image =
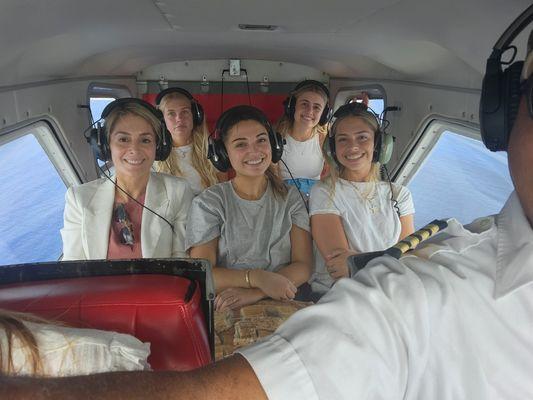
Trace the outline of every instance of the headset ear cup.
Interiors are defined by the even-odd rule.
[[[522,61],[515,62],[502,73],[499,62],[495,65],[495,60],[488,59],[486,71],[483,81],[479,115],[481,135],[484,143],[487,148],[492,151],[503,151],[507,150],[508,139],[518,112],[518,108],[521,96],[520,89],[520,76],[523,65]]]
[[[161,139],[158,141],[156,149],[156,156],[155,161],[162,161],[166,160],[169,156],[172,150],[172,137],[165,124],[163,120],[161,127]]]
[[[383,135],[381,131],[381,130],[378,129],[375,133],[375,139],[373,155],[372,162],[374,163],[379,162],[381,156],[382,150],[382,139]]]
[[[90,131],[89,135],[86,137],[87,141],[90,145],[90,146],[93,151],[95,158],[100,159],[98,160],[107,161],[103,159],[100,143],[99,132],[99,128],[92,128]]]
[[[394,139],[392,135],[383,132],[379,152],[378,162],[382,165],[388,164],[391,159],[393,151],[394,143]]]
[[[287,117],[292,121],[294,120],[295,108],[295,101],[296,101],[295,97],[291,95],[285,99],[283,103],[284,107],[284,112]]]
[[[104,162],[111,161],[111,153],[109,145],[107,138],[107,134],[105,126],[97,126],[97,136],[98,138],[97,142],[97,146],[99,151],[97,155],[97,158]]]
[[[272,163],[278,163],[281,159],[283,154],[284,140],[280,133],[272,131],[271,131],[269,135],[269,138],[271,146],[272,159]]]
[[[325,155],[331,159],[335,164],[339,165],[339,163],[336,154],[336,149],[335,140],[334,136],[329,136],[329,134],[327,138],[324,142],[324,151]]]
[[[221,139],[214,139],[210,137],[208,147],[208,154],[207,156],[215,168],[221,172],[227,172],[231,164],[229,160],[225,146]]]
[[[328,103],[327,102],[322,113],[318,124],[322,126],[328,123],[331,119],[332,115],[332,109],[330,108]]]
[[[193,123],[195,127],[199,126],[203,123],[204,117],[204,111],[202,105],[195,100],[191,100],[192,104],[193,118]]]
[[[523,67],[523,62],[515,62],[505,70],[503,75],[504,87],[503,101],[505,112],[504,133],[505,137],[502,138],[502,141],[505,146],[502,150],[506,150],[508,145],[509,137],[518,113],[521,95],[521,89],[520,85],[521,79],[521,74]]]

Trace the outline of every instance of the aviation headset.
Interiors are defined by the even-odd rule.
[[[295,108],[296,104],[296,98],[295,93],[301,89],[308,88],[317,88],[325,94],[327,100],[323,110],[319,121],[319,125],[324,125],[330,120],[332,111],[329,105],[329,96],[330,96],[328,88],[322,83],[318,81],[314,80],[304,80],[296,85],[296,86],[291,93],[291,95],[285,99],[283,103],[284,107],[284,112],[287,117],[292,121],[294,121]]]
[[[520,61],[513,62],[517,51],[516,47],[510,45],[517,35],[527,27],[533,20],[533,5],[531,5],[511,24],[501,36],[493,47],[493,51],[487,60],[485,75],[483,80],[479,114],[481,135],[485,146],[492,151],[507,150],[509,136],[517,115],[522,92],[520,77],[524,62]],[[510,62],[502,62],[502,55],[509,49],[514,50]],[[501,66],[511,64],[503,71]]]
[[[111,151],[108,140],[108,134],[105,119],[109,116],[111,112],[128,104],[138,104],[142,106],[152,113],[161,123],[161,134],[156,136],[156,149],[155,160],[160,161],[165,160],[169,155],[172,149],[172,137],[167,129],[161,113],[156,108],[146,101],[136,98],[120,98],[108,104],[102,112],[100,120],[95,123],[96,127],[91,129],[87,140],[93,149],[97,158],[104,162],[111,160]],[[103,119],[105,123],[102,125],[98,122]]]
[[[333,158],[336,163],[339,164],[336,153],[335,137],[336,125],[340,118],[351,116],[358,117],[369,116],[374,119],[378,128],[374,136],[374,148],[372,162],[378,162],[382,165],[387,164],[390,160],[393,150],[393,138],[390,134],[383,132],[378,115],[368,108],[364,103],[352,102],[342,106],[334,113],[333,117],[335,120],[328,134],[328,139],[325,143],[327,155]]]
[[[231,165],[223,139],[229,129],[239,122],[249,120],[257,121],[266,128],[272,152],[272,162],[277,163],[281,158],[283,151],[283,140],[280,134],[274,130],[265,114],[259,109],[255,107],[247,105],[239,105],[226,110],[219,118],[216,123],[214,135],[209,137],[208,152],[208,158],[217,169],[222,172],[226,172]]]
[[[193,122],[194,128],[202,124],[204,119],[204,112],[203,108],[199,102],[192,96],[190,92],[182,88],[177,87],[173,87],[164,90],[159,93],[156,98],[155,102],[158,107],[161,101],[166,94],[174,93],[178,93],[183,95],[189,99],[191,104],[191,110],[193,118]]]

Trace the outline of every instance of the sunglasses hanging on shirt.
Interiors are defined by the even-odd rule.
[[[119,233],[120,240],[122,244],[132,246],[134,245],[134,240],[133,225],[130,219],[123,203],[118,203],[114,211],[114,220],[120,224],[121,226]]]

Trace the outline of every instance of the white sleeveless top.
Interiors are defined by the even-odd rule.
[[[316,134],[306,141],[302,142],[296,140],[289,135],[285,136],[286,144],[284,145],[282,159],[287,165],[294,178],[301,178],[319,180],[324,164],[324,160],[320,146],[320,136]],[[280,168],[282,179],[292,179],[284,164],[280,162]]]
[[[197,171],[192,164],[192,144],[178,147],[173,147],[173,150],[176,154],[179,161],[179,166],[184,178],[188,181],[195,196],[204,190],[204,188],[201,181],[201,177]]]

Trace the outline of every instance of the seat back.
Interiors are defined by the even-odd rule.
[[[34,314],[55,321],[59,321],[75,327],[101,329],[130,334],[151,345],[151,354],[148,360],[154,370],[189,370],[208,364],[211,360],[209,329],[202,305],[202,294],[198,282],[181,276],[163,275],[120,275],[116,276],[103,276],[81,277],[66,279],[50,279],[0,285],[0,308]]]

